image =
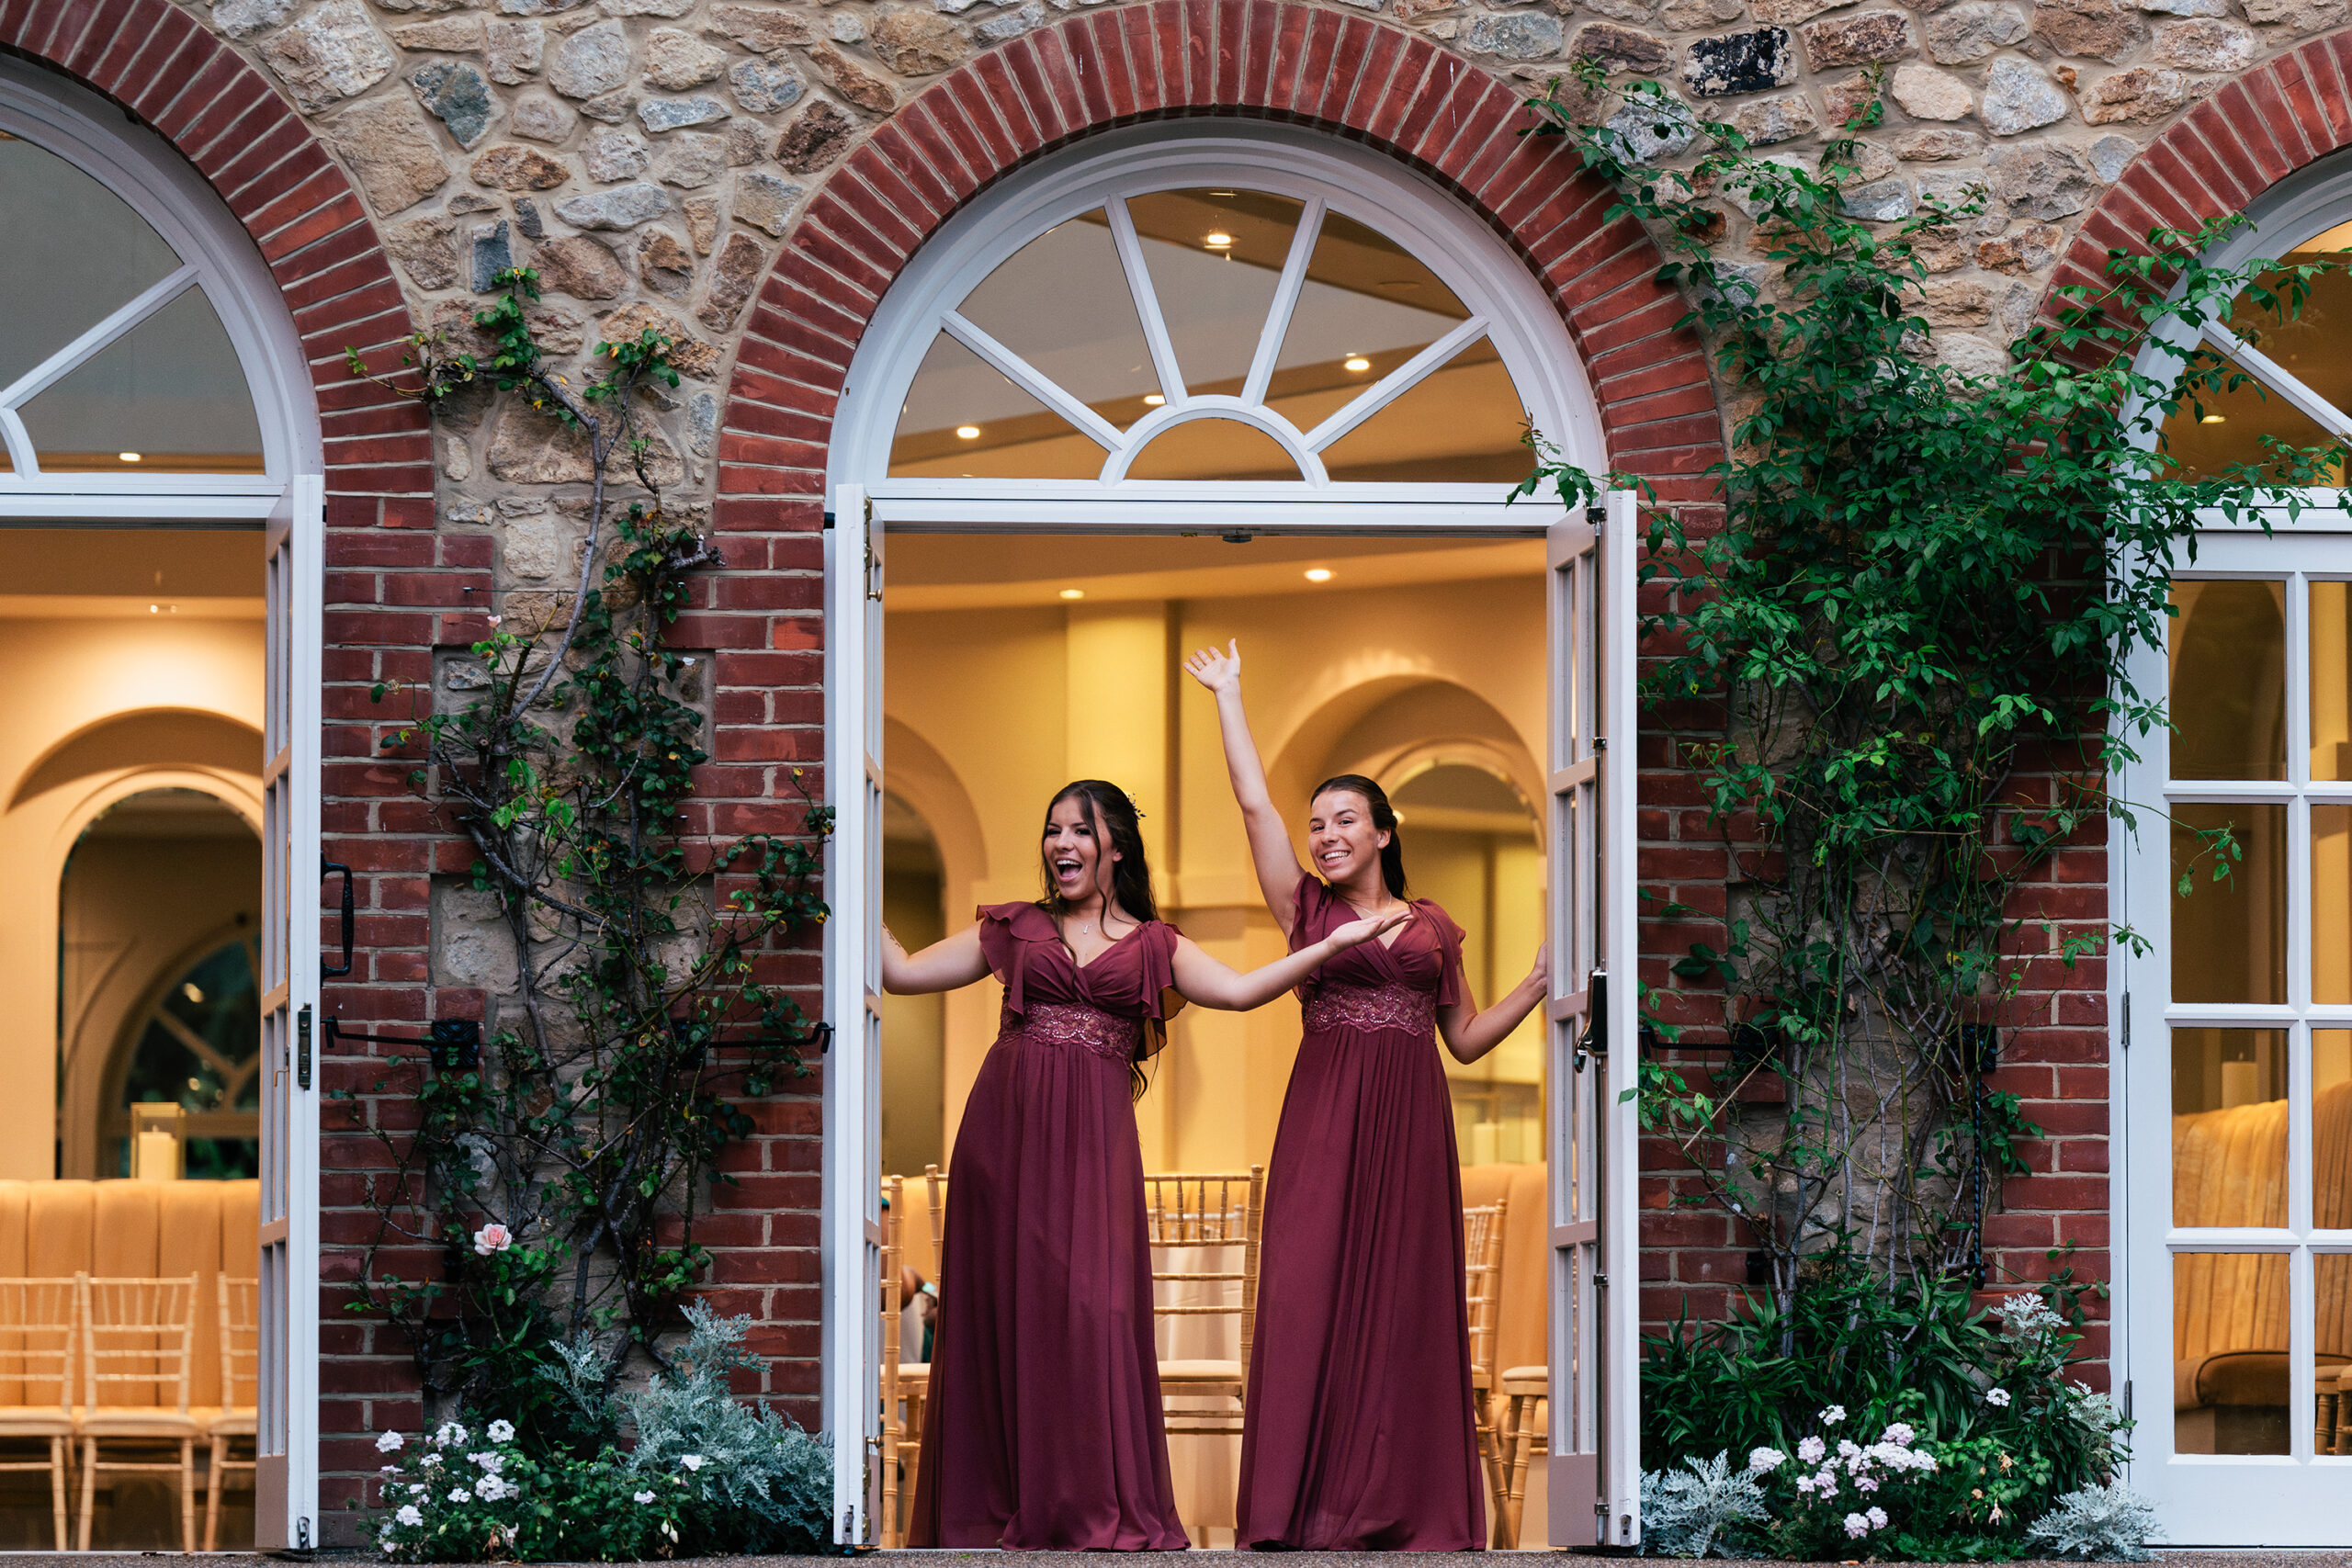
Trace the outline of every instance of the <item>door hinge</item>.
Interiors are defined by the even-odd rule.
[[[311,1088],[312,1074],[312,1010],[311,1005],[305,1004],[298,1010],[297,1028],[296,1075],[298,1087],[304,1089]]]
[[[297,1554],[307,1556],[313,1551],[311,1520],[307,1516],[300,1516],[297,1517],[294,1550]]]
[[[2127,991],[2121,998],[2120,1035],[2120,1048],[2128,1053],[2132,1043],[2132,995]]]
[[[2132,1417],[2133,1384],[2132,1380],[2127,1379],[2122,1385],[2120,1405],[2121,1413],[2127,1421]]]

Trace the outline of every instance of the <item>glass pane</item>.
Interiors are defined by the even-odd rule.
[[[2352,1369],[2352,1257],[2337,1254],[2314,1257],[2316,1375],[2319,1393],[2341,1393],[2339,1382],[2347,1369]],[[2346,1420],[2339,1397],[2333,1430],[2327,1431],[2316,1448],[2319,1452],[2352,1453],[2352,1448],[2344,1441],[2344,1431],[2352,1422]]]
[[[2229,324],[2238,334],[2337,409],[2352,408],[2352,277],[2339,272],[2311,280],[2303,304],[2291,319],[2258,309],[2244,298],[2233,308]],[[2307,264],[2352,245],[2352,225],[2340,225],[2290,252],[2288,259]]]
[[[2172,874],[2176,894],[2184,877],[2188,879],[2188,896],[2171,898],[2174,1000],[2186,1003],[2283,1003],[2286,999],[2285,807],[2277,804],[2199,804],[2176,806],[2172,833]],[[2198,834],[2225,829],[2233,833],[2236,851],[2224,879],[2213,880],[2219,852]]]
[[[1128,479],[1196,480],[1300,480],[1301,472],[1282,445],[1261,430],[1236,421],[1214,418],[1187,421],[1153,438],[1136,456],[1127,471]]]
[[[958,312],[1121,429],[1143,415],[1162,392],[1103,212],[1098,209],[1039,235],[991,272],[962,302]]]
[[[2267,389],[2231,362],[2232,376],[2180,405],[2163,423],[2161,446],[2178,467],[2177,477],[2192,479],[2216,477],[2241,462],[2268,470],[2276,460],[2260,437],[2270,434],[2295,446],[2324,446],[2335,440],[2318,424],[2275,392]],[[2342,483],[2341,461],[2317,482],[2333,485]]]
[[[2284,1030],[2177,1028],[2172,1032],[2173,1224],[2177,1227],[2282,1226],[2288,1223],[2288,1036]]]
[[[2289,1260],[2284,1254],[2179,1253],[2174,1258],[2176,1451],[2186,1453],[2287,1454],[2291,1451],[2288,1394]]]
[[[2352,1031],[2323,1029],[2312,1031],[2313,1174],[2313,1224],[2319,1229],[2352,1229]]]
[[[2311,694],[2311,778],[2322,781],[2352,780],[2352,582],[2313,581],[2309,584],[2309,676]]]
[[[2169,655],[2169,698],[2173,726],[2171,776],[2177,779],[2285,779],[2284,582],[2276,581],[2176,581]]]
[[[1523,440],[1528,420],[1509,373],[1488,339],[1481,338],[1398,396],[1321,453],[1329,477],[1333,481],[1396,482],[1518,482],[1534,472],[1534,452]]]
[[[263,467],[257,415],[233,347],[202,291],[191,288],[26,404],[20,411],[43,471],[257,473]]]
[[[179,265],[179,258],[141,217],[96,179],[30,142],[0,132],[0,212],[6,215],[7,242],[0,247],[0,387],[11,383]]]
[[[1277,359],[1269,400],[1283,400],[1286,412],[1307,429],[1468,318],[1469,310],[1433,273],[1390,241],[1346,216],[1327,214],[1310,257],[1307,274]]]
[[[889,472],[894,477],[1098,479],[1104,458],[1103,449],[944,332],[926,355],[910,387],[893,443]]]
[[[2312,805],[2311,851],[2312,1000],[2321,1004],[2352,1002],[2352,806]]]
[[[1245,384],[1302,209],[1301,202],[1254,191],[1193,189],[1128,197],[1126,207],[1139,236],[1158,305],[1189,393],[1238,393]]]

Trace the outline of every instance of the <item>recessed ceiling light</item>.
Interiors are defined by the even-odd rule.
[[[956,434],[959,439],[973,440],[978,438],[981,434],[979,427],[972,425],[964,425],[956,428]]]
[[[127,463],[136,463],[142,460],[142,454],[133,451],[124,451],[118,454],[119,460]]]
[[[1371,367],[1371,362],[1366,358],[1359,355],[1349,357],[1343,361],[1343,367],[1351,372],[1366,372]]]
[[[156,614],[160,613],[160,606],[156,604],[151,604],[149,607],[150,614]]]
[[[1082,600],[1085,596],[1084,590],[1074,588],[1065,588],[1059,592],[1059,598],[1068,601]]]
[[[2226,422],[2226,416],[2217,413],[2210,413],[2202,416],[2199,423],[2205,424],[2218,424]]]
[[[1204,236],[1204,243],[1210,248],[1224,248],[1231,246],[1234,243],[1234,238],[1230,234],[1220,231],[1212,231]]]
[[[1163,406],[1166,400],[1163,394],[1155,393],[1145,395],[1142,400],[1146,406],[1152,407]]]
[[[1330,570],[1317,567],[1306,570],[1304,575],[1308,581],[1316,582],[1324,582],[1331,580],[1333,573]]]

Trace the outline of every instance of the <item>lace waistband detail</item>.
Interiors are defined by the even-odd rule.
[[[1303,1008],[1304,1027],[1309,1032],[1321,1032],[1343,1027],[1360,1030],[1400,1030],[1420,1034],[1432,1033],[1435,1026],[1436,998],[1433,992],[1402,985],[1369,987],[1329,984],[1321,986]]]
[[[1135,1060],[1143,1028],[1139,1020],[1121,1017],[1085,1004],[1032,1004],[1019,1016],[1007,1010],[1001,1015],[1001,1031],[1004,1035],[1017,1032],[1040,1043],[1057,1045],[1076,1045],[1108,1059],[1124,1063]]]

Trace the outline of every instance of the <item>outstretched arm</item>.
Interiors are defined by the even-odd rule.
[[[1541,946],[1530,974],[1494,1005],[1481,1011],[1473,998],[1438,1010],[1438,1027],[1449,1051],[1463,1064],[1477,1061],[1505,1040],[1534,1009],[1544,1001],[1548,991],[1548,943]]]
[[[977,982],[989,972],[979,941],[978,923],[910,955],[886,927],[883,931],[883,980],[885,992],[902,995],[944,992]]]
[[[1174,987],[1191,1002],[1211,1009],[1239,1011],[1254,1009],[1300,983],[1329,959],[1362,942],[1375,938],[1411,917],[1409,908],[1339,926],[1326,939],[1252,971],[1241,974],[1208,954],[1189,938],[1180,937],[1173,960]]]
[[[1230,784],[1242,814],[1254,865],[1265,903],[1282,931],[1290,931],[1296,916],[1295,893],[1303,873],[1286,827],[1272,801],[1241,697],[1239,657],[1236,639],[1223,654],[1210,648],[1195,651],[1185,662],[1187,671],[1216,696]]]

